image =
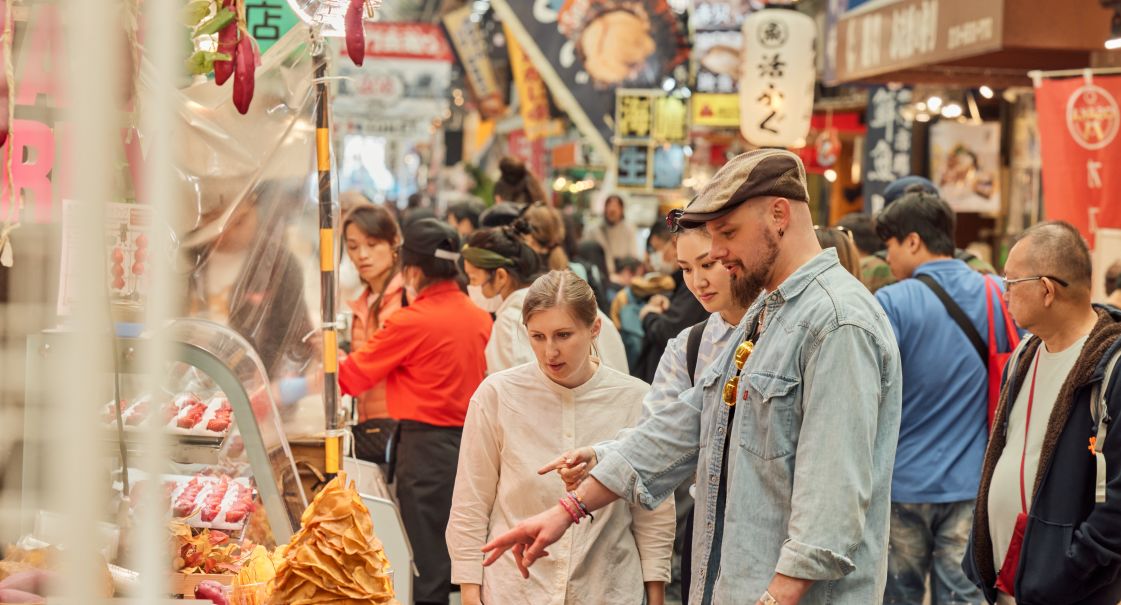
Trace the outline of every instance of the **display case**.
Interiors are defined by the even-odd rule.
[[[299,526],[300,515],[308,503],[283,429],[282,410],[277,407],[265,369],[250,344],[237,333],[217,323],[196,319],[180,319],[169,324],[161,335],[169,344],[162,384],[156,393],[145,393],[141,364],[151,347],[147,338],[118,338],[104,368],[105,381],[92,387],[105,390],[98,429],[104,436],[107,480],[120,495],[140,490],[161,489],[172,518],[195,528],[217,529],[239,537],[248,532],[255,543],[285,544]],[[59,354],[72,338],[66,332],[46,332],[28,339],[28,388],[23,465],[25,514],[34,514],[41,493],[44,462],[50,454],[44,436],[50,434],[52,408],[44,387],[50,379],[67,375]],[[149,477],[133,467],[134,461],[145,455],[142,436],[153,425],[160,425],[171,453],[160,477]],[[141,498],[122,499],[122,507]]]

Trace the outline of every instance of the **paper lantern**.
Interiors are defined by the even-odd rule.
[[[746,18],[742,26],[744,59],[741,65],[740,84],[741,132],[750,143],[764,147],[802,147],[806,145],[812,118],[816,68],[814,58],[816,27],[814,20],[809,16],[788,8],[769,8],[752,13]]]

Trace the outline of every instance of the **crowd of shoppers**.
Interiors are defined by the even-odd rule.
[[[643,262],[621,197],[608,197],[603,223],[574,239],[572,221],[526,186],[504,198],[499,226],[488,226],[481,204],[459,204],[441,221],[419,218],[400,230],[386,211],[359,203],[344,219],[345,248],[365,287],[353,303],[352,352],[339,368],[342,390],[357,397],[359,431],[389,435],[388,467],[418,564],[417,603],[446,603],[452,584],[460,586],[462,603],[663,603],[671,577],[685,604],[1066,603],[1113,605],[1121,600],[1121,441],[1109,438],[1109,422],[1121,412],[1114,369],[1121,350],[1121,310],[1091,304],[1091,256],[1079,232],[1065,223],[1043,223],[1024,232],[1008,255],[1002,279],[990,264],[955,247],[955,215],[929,180],[911,176],[892,184],[880,214],[847,216],[834,227],[814,226],[801,160],[785,150],[757,150],[728,161],[689,205],[651,227]],[[1107,294],[1120,283],[1116,275],[1106,275]]]

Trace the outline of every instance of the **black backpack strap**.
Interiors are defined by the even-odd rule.
[[[972,343],[984,366],[988,368],[988,350],[985,342],[971,321],[965,313],[948,294],[930,275],[920,274],[914,277],[931,289],[940,300],[947,311]]]
[[[406,289],[402,289],[401,297],[402,309],[409,306],[408,294]]]
[[[694,324],[690,329],[687,342],[686,359],[689,379],[691,384],[693,384],[698,362],[699,352],[703,334],[707,320]]]

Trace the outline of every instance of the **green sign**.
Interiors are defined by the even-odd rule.
[[[299,19],[289,6],[287,0],[246,0],[245,5],[247,24],[250,34],[257,40],[262,54],[270,48],[285,34],[298,23]]]

